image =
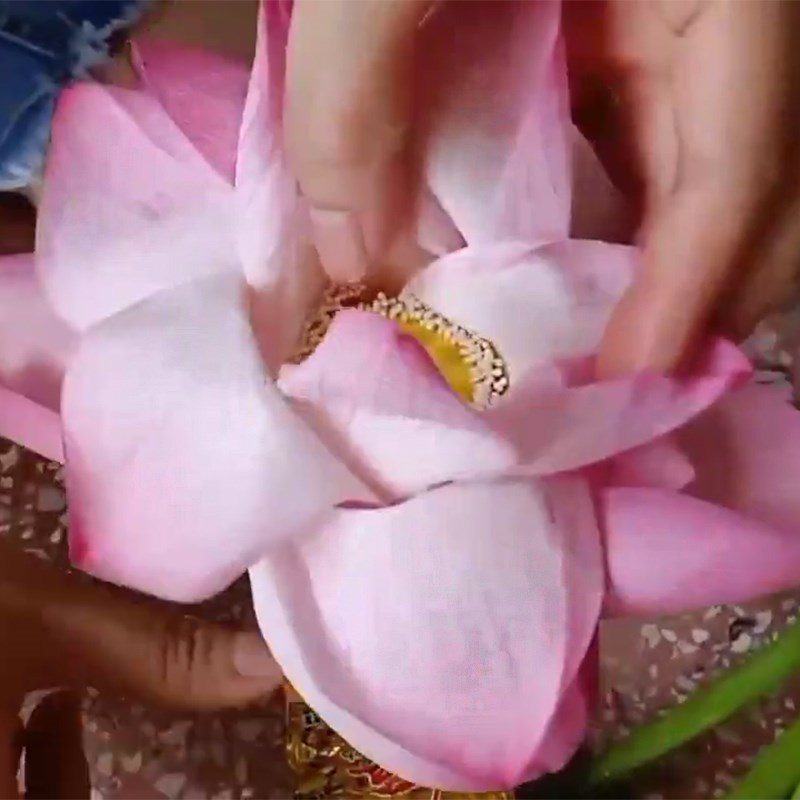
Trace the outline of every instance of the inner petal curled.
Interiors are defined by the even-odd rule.
[[[307,321],[300,345],[292,361],[297,364],[308,357],[320,343],[337,313],[344,308],[354,308],[376,314],[396,323],[402,331],[415,339],[425,350],[453,391],[468,403],[479,409],[487,408],[508,391],[510,382],[507,364],[495,345],[489,340],[470,330],[451,321],[411,294],[390,297],[381,292],[370,299],[368,289],[359,284],[329,286],[313,315]]]

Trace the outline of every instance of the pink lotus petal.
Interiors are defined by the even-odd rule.
[[[476,1],[438,3],[419,31],[417,96],[429,133],[425,146],[425,174],[430,187],[468,244],[483,244],[505,239],[518,239],[529,242],[567,237],[569,223],[571,177],[568,160],[569,111],[567,101],[566,73],[559,31],[560,6],[550,2],[497,3]]]
[[[253,288],[252,307],[254,325],[265,357],[273,370],[291,354],[308,310],[324,284],[323,274],[308,236],[307,212],[300,200],[297,186],[284,157],[280,130],[286,50],[290,12],[289,4],[282,2],[262,2],[260,11],[256,53],[249,84],[240,136],[236,176],[236,231],[238,251],[247,280]]]
[[[234,179],[238,138],[248,81],[248,69],[246,64],[200,48],[159,41],[149,37],[139,37],[133,44],[134,64],[147,89],[158,99],[172,119],[212,167],[225,179],[232,184]]]
[[[695,468],[698,479],[688,490],[699,497],[742,512],[764,522],[782,527],[800,536],[800,494],[797,483],[800,475],[800,413],[778,387],[750,385],[732,395],[697,419],[681,433],[681,441]]]
[[[688,377],[674,378],[650,374],[565,388],[554,385],[548,389],[546,383],[535,373],[506,399],[486,413],[490,423],[516,445],[519,457],[527,474],[547,474],[573,470],[596,463],[665,435],[685,424],[711,406],[750,374],[749,363],[736,347],[719,339],[705,353]]]
[[[62,377],[67,364],[77,345],[77,335],[55,315],[45,300],[35,272],[33,256],[28,254],[0,258],[0,384],[27,397],[34,402],[56,411],[59,407]]]
[[[318,349],[299,366],[285,366],[281,371],[278,386],[284,394],[302,402],[318,426],[323,426],[329,441],[337,442],[346,461],[372,484],[393,498],[403,497],[436,484],[504,470],[513,463],[513,449],[490,431],[479,415],[463,403],[447,385],[422,348],[412,338],[402,335],[396,325],[374,314],[354,310],[340,311]]]
[[[573,479],[551,483],[525,481],[447,485],[394,507],[371,511],[345,511],[314,535],[272,553],[250,571],[258,623],[289,680],[324,719],[367,756],[410,781],[460,791],[477,791],[509,787],[538,773],[537,753],[546,752],[550,763],[555,757],[543,740],[594,635],[604,578],[593,509],[584,481]],[[564,759],[563,746],[575,747],[575,738],[564,736],[556,748]]]
[[[60,422],[58,414],[62,378],[66,363],[76,344],[75,333],[56,317],[46,303],[35,275],[31,254],[0,259],[0,434],[49,458],[61,460],[62,452]]]
[[[32,401],[20,393],[11,391],[0,383],[0,435],[25,447],[48,459],[61,462],[64,460],[60,418],[57,411]]]
[[[595,352],[612,309],[631,279],[637,256],[635,249],[597,242],[573,240],[538,247],[517,242],[511,242],[464,249],[436,261],[412,279],[404,291],[419,298],[453,321],[492,341],[497,347],[509,367],[512,390],[533,366],[550,363],[555,359],[587,355]]]
[[[606,613],[647,615],[676,613],[717,603],[736,603],[796,586],[800,581],[800,537],[797,529],[787,530],[769,526],[722,507],[680,494],[661,490],[615,488],[602,493],[603,525],[605,529],[609,590]]]
[[[240,268],[234,255],[232,189],[213,171],[158,104],[148,93],[85,83],[64,92],[58,105],[39,212],[37,235],[37,266],[46,294],[58,313],[81,330],[153,293],[203,275]]]
[[[540,775],[559,771],[565,767],[571,758],[585,740],[591,702],[593,698],[589,697],[583,686],[584,682],[579,675],[564,692],[542,740],[542,744],[526,770],[527,775]],[[597,670],[596,659],[588,659],[590,668]]]
[[[635,486],[672,489],[677,491],[683,489],[695,479],[695,472],[692,462],[670,435],[661,438],[615,456],[609,464],[605,479],[607,485],[635,487]]]
[[[293,535],[336,503],[373,499],[290,410],[264,372],[247,319],[239,277],[217,275],[164,292],[101,323],[88,333],[65,381],[63,407],[71,514],[71,547],[78,566],[102,578],[173,600],[197,600],[223,588],[274,544]]]

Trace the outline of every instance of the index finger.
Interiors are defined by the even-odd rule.
[[[286,148],[300,186],[311,205],[313,233],[323,267],[332,279],[340,283],[362,280],[380,261],[407,215],[412,195],[405,151],[410,124],[414,38],[417,24],[428,6],[427,0],[383,0],[379,2],[354,2],[350,0],[298,0],[294,7],[289,37],[284,127]]]

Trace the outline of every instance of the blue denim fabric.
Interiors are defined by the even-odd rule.
[[[138,19],[149,0],[0,0],[0,190],[11,190],[26,187],[41,169],[49,137],[51,121],[56,98],[60,89],[70,81],[84,76],[89,69],[107,58],[114,36],[129,27]]]

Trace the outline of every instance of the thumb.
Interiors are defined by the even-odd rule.
[[[90,581],[73,573],[64,574],[8,547],[0,551],[0,615],[10,647],[7,670],[22,693],[40,688],[93,686],[99,690],[131,695],[160,705],[201,710],[250,704],[272,693],[282,681],[281,672],[259,634],[205,622],[180,612],[180,608]]]
[[[236,630],[181,614],[170,608],[92,587],[96,592],[71,598],[71,602],[62,608],[52,634],[57,640],[57,650],[69,664],[70,681],[136,696],[161,705],[201,710],[243,706],[268,696],[278,687],[282,679],[281,672],[259,633]]]

